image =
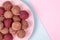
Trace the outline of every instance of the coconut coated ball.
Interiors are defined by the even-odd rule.
[[[4,26],[3,22],[0,22],[0,31]]]
[[[13,40],[13,36],[10,34],[6,34],[5,36],[4,34],[4,39],[2,40]]]
[[[29,13],[27,11],[23,10],[24,11],[20,11],[20,15],[19,15],[21,19],[27,19],[29,17]]]
[[[6,28],[10,28],[12,23],[12,19],[5,19],[4,22],[4,24]]]
[[[20,11],[20,7],[16,5],[17,6],[13,6],[11,10],[12,11],[14,15],[18,15]]]
[[[12,29],[15,30],[20,30],[21,28],[21,23],[19,22],[13,22],[12,25]]]
[[[27,29],[28,27],[28,22],[24,20],[22,22],[22,29]]]
[[[22,20],[18,17],[20,16],[13,16],[13,21],[20,21]]]
[[[8,28],[3,28],[1,31],[2,34],[7,34],[8,32]]]
[[[11,28],[9,28],[9,32],[13,35],[17,34],[16,33],[16,30],[14,30]]]
[[[0,16],[4,14],[4,10],[5,11],[3,7],[0,7]]]
[[[24,38],[26,34],[27,33],[23,30],[19,30],[18,32],[17,30],[17,36],[20,38]]]
[[[4,13],[4,17],[7,18],[12,18],[13,17],[13,13],[11,11],[7,11]]]
[[[7,1],[3,3],[3,8],[4,6],[5,10],[11,10],[12,6],[12,3],[9,1]]]
[[[4,21],[4,16],[2,14],[0,17],[0,21]]]

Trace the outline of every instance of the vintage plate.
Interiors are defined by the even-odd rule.
[[[29,23],[29,28],[25,30],[26,32],[26,36],[23,38],[19,38],[15,35],[14,34],[14,39],[12,40],[27,40],[31,37],[34,27],[34,17],[32,12],[28,6],[23,2],[20,0],[0,0],[0,6],[2,6],[2,5],[5,1],[9,1],[13,3],[15,5],[19,5],[21,8],[21,10],[25,10],[29,12],[29,14],[30,14],[28,19],[27,20]]]

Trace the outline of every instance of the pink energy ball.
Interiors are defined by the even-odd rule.
[[[0,16],[4,14],[4,10],[5,11],[3,7],[0,7]]]
[[[5,36],[4,34],[4,39],[2,40],[13,40],[13,36],[10,34],[6,34]]]
[[[21,11],[19,16],[20,16],[21,19],[27,19],[29,17],[29,13],[27,11],[23,10],[24,11]]]
[[[12,19],[5,19],[4,22],[5,27],[7,28],[11,27]]]

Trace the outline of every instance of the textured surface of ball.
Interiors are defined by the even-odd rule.
[[[24,38],[26,34],[27,33],[23,30],[19,30],[18,32],[17,30],[17,36],[20,38]]]
[[[0,16],[0,21],[4,21],[4,16],[2,16],[4,15]]]
[[[5,11],[3,7],[0,7],[0,16],[4,14],[4,10]]]
[[[13,22],[12,25],[12,29],[15,30],[20,30],[21,28],[21,23],[19,22]]]
[[[12,23],[12,19],[5,19],[4,22],[4,24],[6,28],[10,28]]]
[[[8,33],[8,29],[7,28],[3,28],[1,31],[2,34],[7,34]]]
[[[13,28],[9,28],[9,32],[13,35],[15,35],[17,31],[12,29]]]
[[[11,10],[12,11],[14,15],[18,15],[20,11],[20,7],[18,6],[13,6]]]
[[[4,6],[5,10],[10,10],[12,7],[12,3],[9,1],[7,1],[3,3],[3,8]]]
[[[3,36],[0,32],[0,40],[3,40]]]
[[[13,21],[20,21],[22,20],[18,17],[20,16],[13,16]]]
[[[23,19],[27,19],[29,17],[29,13],[27,11],[23,10],[24,11],[20,11],[20,18]]]
[[[0,22],[0,30],[3,29],[4,25],[3,22]]]
[[[12,18],[13,17],[13,13],[11,11],[7,11],[4,13],[4,17],[7,18]]]
[[[2,40],[13,40],[13,36],[10,34],[6,34],[5,36],[4,34],[4,39]]]
[[[22,29],[27,29],[29,24],[28,23],[27,21],[23,20],[22,23]]]

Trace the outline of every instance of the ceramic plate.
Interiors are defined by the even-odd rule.
[[[3,3],[7,1],[13,2],[11,3],[14,5],[19,5],[21,8],[21,10],[26,10],[26,11],[30,13],[28,14],[30,14],[28,19],[26,19],[27,22],[28,20],[29,26],[25,31],[26,31],[26,36],[23,38],[19,38],[15,35],[14,34],[14,39],[12,40],[27,40],[31,37],[34,27],[34,17],[32,11],[30,9],[25,3],[20,0],[0,0],[0,5],[1,7]]]

